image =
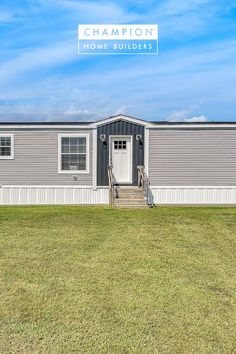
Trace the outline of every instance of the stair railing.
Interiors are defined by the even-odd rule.
[[[152,206],[153,206],[153,204],[151,196],[150,186],[150,182],[145,170],[145,166],[141,165],[139,166],[137,166],[138,174],[138,187],[143,189],[147,204],[147,205]]]
[[[115,193],[115,180],[113,172],[113,167],[112,165],[108,165],[107,168],[108,177],[109,189],[109,203],[112,207],[114,205]]]

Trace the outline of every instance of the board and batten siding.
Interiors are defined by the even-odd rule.
[[[133,136],[133,145],[132,149],[133,153],[132,160],[133,169],[132,174],[132,185],[137,185],[138,181],[138,177],[137,166],[144,164],[144,143],[145,145],[144,136],[144,126],[125,121],[119,120],[114,122],[100,126],[98,127],[97,134],[98,137],[97,142],[97,154],[98,158],[97,163],[97,182],[98,186],[108,186],[107,166],[109,165],[109,148],[110,150],[109,137],[112,136]],[[106,134],[106,140],[105,144],[99,139],[101,134]],[[142,135],[142,142],[140,143],[136,138],[137,134]]]
[[[60,185],[77,186],[81,185],[92,186],[93,161],[92,157],[93,147],[93,134],[91,129],[86,129],[80,130],[76,129],[34,129],[36,130],[23,129],[7,131],[3,129],[0,129],[0,134],[14,134],[14,160],[0,160],[0,184],[3,185]],[[64,174],[58,173],[58,134],[89,134],[89,174],[81,174],[76,171],[70,174]],[[73,175],[77,176],[77,181],[73,180]]]
[[[165,128],[157,129],[150,129],[149,138],[149,177],[151,186],[236,186],[236,128],[196,128],[178,129]]]

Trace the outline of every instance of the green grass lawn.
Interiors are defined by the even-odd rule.
[[[0,353],[172,353],[236,353],[236,308],[235,304],[236,280],[236,208],[214,208],[160,207],[150,210],[114,210],[107,207],[1,207],[0,212],[0,270],[1,274],[0,305]]]

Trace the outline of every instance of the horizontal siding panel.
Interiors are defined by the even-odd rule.
[[[44,185],[92,185],[92,174],[93,170],[92,159],[93,144],[92,137],[92,130],[80,130],[71,128],[70,130],[55,129],[32,131],[26,130],[4,131],[4,134],[13,132],[15,144],[14,148],[15,156],[14,160],[0,160],[0,184],[31,185],[39,184]],[[75,170],[73,174],[58,174],[58,134],[62,133],[75,134],[90,134],[90,145],[89,174],[78,174]],[[77,182],[72,179],[73,175],[77,175]]]
[[[236,185],[236,128],[224,129],[220,128],[216,129],[211,128],[202,130],[200,129],[163,129],[150,129],[149,138],[149,177],[152,186],[174,186],[195,185],[232,186]]]

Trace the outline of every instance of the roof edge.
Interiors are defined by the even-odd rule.
[[[59,127],[74,126],[93,129],[99,126],[105,125],[116,121],[121,120],[127,121],[132,123],[145,126],[146,128],[169,127],[175,128],[182,127],[186,128],[191,127],[203,127],[232,126],[236,126],[236,121],[217,121],[195,122],[187,122],[181,121],[177,122],[165,121],[149,121],[131,116],[124,114],[116,114],[118,115],[113,115],[106,118],[94,121],[56,121],[48,122],[50,121],[19,122],[15,121],[5,122],[0,122],[0,127],[6,126],[13,127],[43,127]]]

